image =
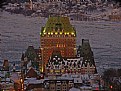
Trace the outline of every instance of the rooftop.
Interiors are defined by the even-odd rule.
[[[55,35],[59,34],[62,35],[63,34],[68,35],[72,34],[70,35],[76,36],[76,32],[73,26],[70,24],[69,19],[68,17],[63,17],[57,16],[59,17],[49,17],[49,18],[45,26],[43,27],[42,27],[40,35],[43,36],[47,34],[50,35],[56,34]]]
[[[79,91],[81,90],[76,88],[72,88],[68,91]]]

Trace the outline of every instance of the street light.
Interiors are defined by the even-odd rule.
[[[111,84],[110,88],[112,89],[113,88]]]
[[[21,91],[24,91],[24,85],[22,77],[20,80],[21,86]]]

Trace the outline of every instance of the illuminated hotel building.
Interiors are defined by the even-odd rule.
[[[59,17],[49,17],[49,18],[45,26],[43,27],[42,27],[40,35],[41,48],[42,60],[42,67],[43,65],[42,69],[48,62],[49,58],[52,54],[53,51],[55,50],[59,50],[61,53],[62,57],[75,57],[76,53],[76,32],[73,26],[70,24],[69,19],[70,18],[65,17],[61,17],[57,16]],[[43,68],[42,71],[43,73]]]

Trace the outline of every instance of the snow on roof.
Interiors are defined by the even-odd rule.
[[[32,84],[38,84],[43,83],[45,79],[38,80],[35,78],[26,78],[26,79],[25,83]]]
[[[5,77],[5,74],[9,71],[0,71],[0,77]]]
[[[99,87],[99,84],[92,84],[92,87]]]
[[[57,80],[73,80],[73,78],[69,77],[58,77]]]
[[[71,74],[65,73],[67,74],[62,74],[62,77],[68,77],[75,78],[80,77],[81,74]]]
[[[83,74],[85,75],[81,75],[81,78],[84,80],[89,80],[90,78],[88,74]]]
[[[6,78],[6,81],[10,81],[10,78]]]
[[[12,80],[9,78],[4,79],[0,80],[3,81],[10,82]]]
[[[88,86],[82,86],[79,88],[84,89],[92,89],[92,87]]]
[[[76,88],[72,88],[68,91],[79,91],[81,90]]]
[[[74,83],[83,83],[81,78],[74,78]]]
[[[86,74],[82,75],[83,74],[63,74],[61,78],[63,77],[64,78],[69,78],[74,79],[74,83],[82,83],[82,80],[90,80],[90,75]]]
[[[5,75],[1,73],[0,72],[0,77],[4,77]]]
[[[14,82],[18,82],[20,78],[18,73],[12,73],[10,79],[14,81]]]
[[[6,85],[9,86],[7,85],[11,86],[15,84],[14,83],[6,82],[1,82],[1,85]]]
[[[80,76],[77,74],[72,74],[71,76],[72,78],[76,78]]]
[[[70,74],[66,73],[61,75],[64,77],[66,77]]]

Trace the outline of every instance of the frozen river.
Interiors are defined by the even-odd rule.
[[[2,12],[4,13],[0,13],[0,40],[1,38],[0,47],[0,62],[3,62],[4,59],[8,59],[11,62],[16,62],[20,61],[21,55],[26,50],[29,45],[33,45],[35,48],[39,48],[40,44],[40,35],[39,35],[41,27],[45,25],[46,19],[38,17],[25,17],[22,15],[12,15],[7,12]],[[77,45],[81,44],[81,39],[85,38],[90,40],[90,44],[94,53],[96,64],[99,68],[114,67],[121,67],[121,22],[117,22],[101,21],[92,21],[88,22],[80,21],[82,22],[75,21],[71,21],[71,24],[76,28],[77,34]]]

